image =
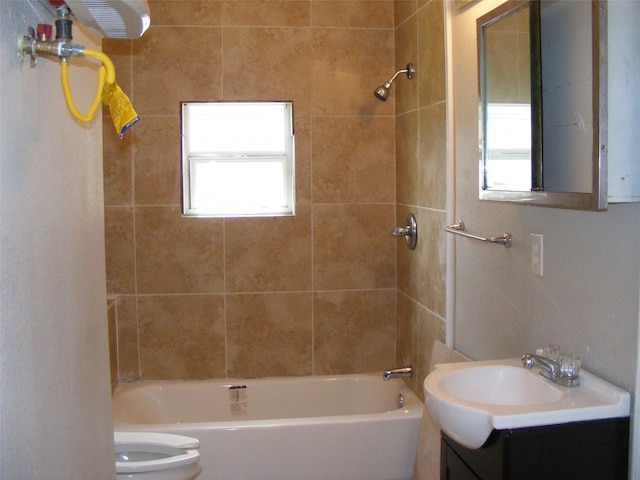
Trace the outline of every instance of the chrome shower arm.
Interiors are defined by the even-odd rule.
[[[399,75],[402,73],[406,73],[407,78],[411,79],[412,78],[414,73],[415,73],[415,69],[411,63],[408,63],[405,69],[400,70],[393,75],[391,79],[390,79],[386,82],[385,86],[390,87],[397,77]]]

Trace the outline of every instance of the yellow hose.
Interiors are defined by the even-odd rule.
[[[113,84],[115,81],[115,69],[113,64],[109,57],[102,52],[88,49],[85,49],[83,53],[86,56],[90,56],[99,59],[102,63],[106,71],[106,76],[105,80],[107,84]]]
[[[78,111],[74,103],[69,86],[68,75],[68,61],[60,61],[61,71],[61,79],[64,97],[68,108],[73,117],[82,122],[89,122],[93,119],[102,99],[103,91],[105,84],[111,85],[115,83],[115,69],[112,62],[106,55],[101,52],[92,50],[84,50],[84,55],[93,57],[99,59],[102,63],[98,71],[98,80],[97,89],[93,99],[86,113],[83,114]]]
[[[108,106],[118,137],[122,138],[125,131],[138,122],[140,118],[133,108],[129,99],[115,81],[115,69],[110,59],[102,52],[91,50],[83,50],[84,55],[96,58],[102,62],[98,72],[98,83],[96,93],[86,114],[81,114],[76,108],[70,91],[68,79],[68,65],[65,58],[61,63],[61,78],[64,97],[71,115],[78,120],[84,122],[91,122],[101,102]]]

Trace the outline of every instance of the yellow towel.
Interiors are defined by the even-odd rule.
[[[137,123],[140,119],[133,107],[130,100],[127,96],[114,81],[113,83],[105,83],[102,92],[102,102],[109,107],[112,120],[117,134],[121,140],[125,131]]]

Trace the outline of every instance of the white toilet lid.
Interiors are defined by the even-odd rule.
[[[114,431],[114,442],[116,443],[164,445],[175,448],[190,449],[195,449],[199,448],[199,440],[195,438],[181,435],[155,432]]]
[[[198,451],[199,443],[197,439],[178,435],[149,432],[114,432],[115,448],[117,454],[125,455],[129,452],[132,454],[148,454],[151,459],[139,461],[116,461],[116,473],[127,473],[146,472],[171,469],[198,463],[200,459],[200,455]]]

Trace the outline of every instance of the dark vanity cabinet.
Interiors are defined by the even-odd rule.
[[[629,447],[629,417],[536,427],[500,430],[494,430],[480,449],[469,449],[459,444],[442,432],[441,449],[441,480],[627,480]]]

